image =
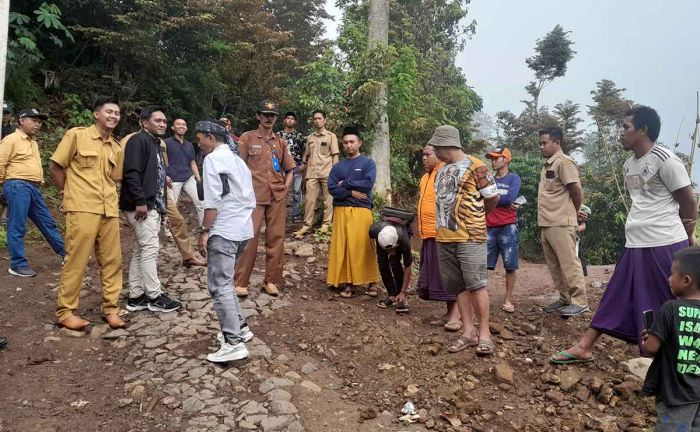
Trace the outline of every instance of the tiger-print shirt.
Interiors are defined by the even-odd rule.
[[[487,166],[480,160],[469,155],[465,159],[449,164],[444,165],[438,172],[435,180],[436,200],[437,242],[485,242],[487,238],[484,198],[488,198],[498,194],[498,190],[493,176]]]

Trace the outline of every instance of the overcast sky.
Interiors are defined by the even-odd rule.
[[[636,102],[655,107],[662,119],[661,141],[668,145],[675,144],[681,122],[680,149],[687,153],[690,148],[690,136],[695,125],[695,91],[700,88],[700,0],[676,0],[665,2],[654,0],[591,0],[576,2],[566,2],[551,0],[471,0],[468,19],[477,20],[476,34],[457,58],[457,65],[462,68],[469,83],[484,100],[484,112],[493,115],[502,109],[519,113],[523,107],[521,100],[527,97],[524,87],[533,77],[524,59],[532,55],[536,41],[558,24],[571,33],[576,54],[569,64],[566,76],[556,80],[543,90],[539,104],[551,106],[569,99],[584,106],[592,103],[590,93],[600,79],[611,79],[619,86],[627,89],[625,95]],[[328,9],[339,21],[340,15],[332,0],[328,0]],[[696,158],[694,178],[700,181],[700,153]],[[329,38],[336,35],[336,24],[328,23]]]

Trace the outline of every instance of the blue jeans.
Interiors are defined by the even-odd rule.
[[[31,219],[46,239],[54,251],[61,257],[65,256],[64,241],[38,187],[33,184],[23,180],[7,180],[3,187],[3,193],[7,200],[8,206],[7,239],[7,244],[11,259],[10,267],[16,269],[28,267],[28,262],[25,256],[24,238],[26,233],[26,226],[27,218]]]
[[[299,168],[294,168],[293,175],[292,189],[293,189],[292,216],[293,218],[297,218],[301,216],[301,205],[303,201],[302,190],[302,186],[303,176]]]
[[[499,255],[503,257],[503,265],[506,270],[518,270],[518,264],[519,229],[516,224],[510,224],[500,227],[489,227],[487,237],[487,247],[488,251],[487,260],[487,266],[489,270],[495,269]]]

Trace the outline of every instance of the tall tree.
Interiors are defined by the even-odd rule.
[[[375,97],[374,105],[377,116],[374,127],[374,140],[371,152],[373,158],[377,166],[377,177],[374,189],[380,194],[386,197],[388,202],[391,202],[390,192],[391,188],[390,155],[389,122],[387,111],[387,82],[386,78],[378,82],[378,90]],[[370,6],[368,24],[368,47],[370,51],[375,50],[382,51],[387,49],[389,41],[389,0],[370,0]]]
[[[582,137],[583,131],[579,129],[579,124],[584,121],[580,118],[580,104],[568,100],[564,101],[566,102],[555,105],[553,113],[558,120],[561,127],[564,133],[564,141],[562,144],[563,150],[567,153],[580,148],[583,144]]]
[[[538,40],[535,47],[535,55],[526,59],[526,63],[530,69],[534,71],[535,75],[535,81],[530,82],[526,87],[527,92],[533,97],[532,115],[536,118],[539,113],[539,99],[543,88],[549,84],[555,79],[564,76],[566,72],[568,63],[573,57],[576,52],[571,47],[573,44],[569,37],[570,32],[564,30],[559,24],[543,38]]]

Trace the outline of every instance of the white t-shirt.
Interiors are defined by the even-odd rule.
[[[204,209],[218,209],[218,215],[209,233],[210,237],[216,235],[231,241],[244,241],[253,237],[252,213],[256,206],[255,194],[253,189],[251,172],[241,158],[233,154],[227,145],[221,144],[205,157],[203,164],[204,200],[203,205]],[[221,175],[226,176],[230,191],[222,197],[223,183]]]
[[[678,157],[671,151],[659,145],[654,145],[650,151],[639,159],[632,156],[624,163],[625,183],[632,200],[632,206],[628,215],[625,228],[627,248],[637,248],[654,247],[670,245],[687,239],[687,235],[679,215],[679,205],[673,197],[671,193],[691,184],[690,180],[684,165]]]

